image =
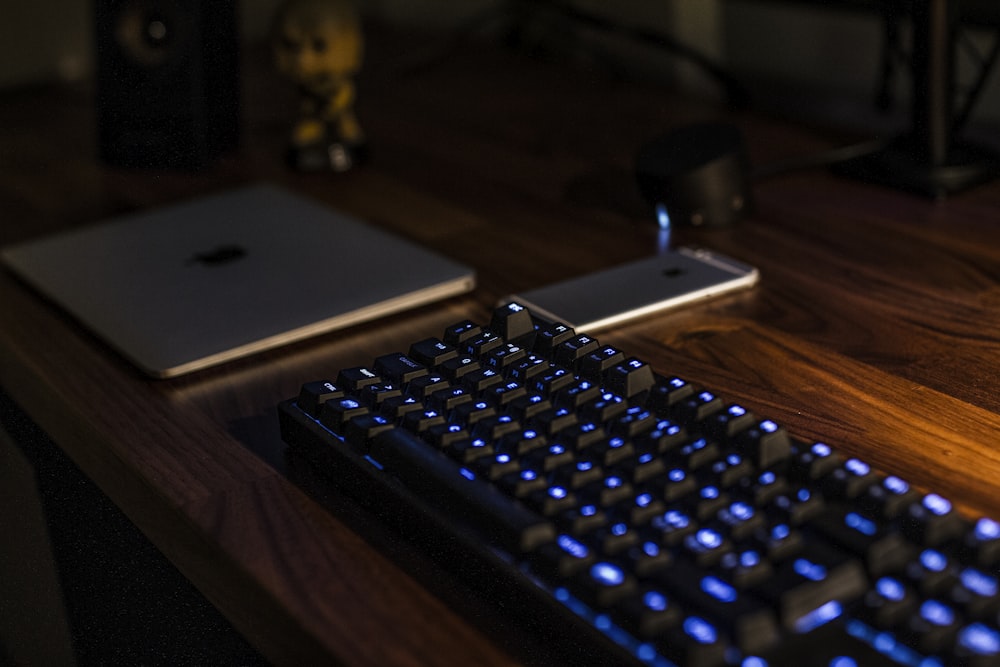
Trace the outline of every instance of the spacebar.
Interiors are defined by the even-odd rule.
[[[457,515],[473,526],[485,539],[512,552],[527,552],[555,538],[555,527],[545,519],[483,481],[403,428],[394,428],[380,434],[371,442],[370,457],[427,503],[448,516]]]

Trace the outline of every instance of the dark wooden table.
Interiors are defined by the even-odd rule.
[[[596,65],[553,64],[484,46],[465,45],[438,60],[439,41],[399,37],[373,40],[359,90],[359,114],[373,144],[370,164],[347,175],[296,174],[283,167],[282,154],[292,97],[259,53],[246,55],[242,148],[203,172],[127,171],[104,167],[95,159],[93,96],[88,88],[45,87],[4,93],[0,101],[0,241],[4,244],[257,180],[278,182],[475,266],[480,284],[473,294],[174,380],[149,381],[66,316],[8,275],[0,275],[0,376],[3,388],[262,653],[278,663],[370,665],[509,664],[521,661],[528,638],[490,639],[491,613],[377,525],[353,502],[315,484],[283,450],[273,408],[302,384],[430,335],[465,317],[483,321],[501,295],[655,253],[658,234],[632,185],[631,159],[641,142],[683,122],[728,119],[742,127],[755,166],[816,154],[851,140],[831,132],[684,100],[667,86],[621,81]],[[659,372],[681,374],[782,423],[802,438],[818,438],[951,498],[970,514],[1000,514],[1000,183],[939,203],[839,179],[820,169],[789,172],[755,185],[755,215],[738,226],[720,230],[678,230],[675,242],[702,244],[760,267],[763,282],[753,291],[643,320],[600,337],[652,362]]]

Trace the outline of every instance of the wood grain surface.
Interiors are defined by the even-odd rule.
[[[244,131],[240,149],[203,172],[127,171],[104,167],[95,158],[93,95],[89,88],[39,87],[0,94],[0,242],[9,243],[253,181],[275,181],[475,266],[480,287],[472,294],[169,381],[147,380],[64,314],[6,273],[0,275],[0,380],[3,388],[252,642],[275,663],[369,665],[517,664],[539,655],[524,635],[490,631],[504,620],[371,520],[363,506],[315,483],[280,443],[274,406],[297,392],[300,384],[394,351],[466,317],[482,321],[502,295],[656,253],[658,234],[631,181],[632,156],[644,140],[690,120],[729,119],[742,127],[755,166],[812,155],[853,140],[829,130],[685,99],[665,84],[625,80],[593,63],[543,61],[471,41],[433,58],[444,46],[437,39],[373,30],[366,67],[359,84],[358,113],[372,141],[370,163],[348,175],[297,174],[285,169],[281,153],[294,99],[258,50],[244,55]],[[659,372],[681,374],[784,424],[797,436],[819,439],[948,496],[971,515],[1000,512],[1000,183],[937,202],[844,180],[817,168],[781,174],[755,184],[756,213],[736,227],[719,230],[678,229],[674,242],[708,246],[761,268],[762,282],[755,290],[639,321],[598,336],[652,362]]]

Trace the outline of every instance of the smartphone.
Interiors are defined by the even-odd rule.
[[[561,322],[579,331],[592,331],[713,297],[752,287],[759,281],[759,273],[756,268],[709,250],[683,247],[654,257],[633,262],[507,297],[502,303],[515,301],[529,308],[537,317],[554,322]]]

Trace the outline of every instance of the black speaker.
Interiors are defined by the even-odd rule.
[[[115,166],[200,168],[237,144],[239,133],[239,45],[235,0],[95,0],[97,63],[97,109],[100,159]]]
[[[649,203],[663,207],[672,224],[720,227],[735,223],[751,211],[752,194],[747,153],[739,129],[734,125],[718,122],[705,122],[683,126],[650,141],[640,147],[636,159],[636,176],[640,192]]]

